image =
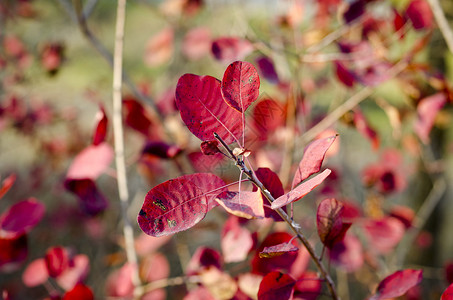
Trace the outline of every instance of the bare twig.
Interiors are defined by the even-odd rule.
[[[168,278],[157,280],[156,280],[144,286],[144,292],[147,293],[154,290],[171,286],[176,286],[186,284],[193,284],[200,283],[202,279],[198,276],[181,276],[179,277]]]
[[[428,0],[428,2],[430,6],[435,18],[441,32],[450,51],[453,55],[453,32],[449,25],[447,20],[443,12],[443,10],[439,2],[439,0]]]
[[[126,0],[118,0],[116,24],[113,69],[113,126],[114,134],[115,160],[117,172],[117,180],[123,223],[123,232],[125,240],[125,248],[128,262],[135,268],[131,280],[135,287],[134,294],[137,297],[142,294],[141,288],[141,283],[138,272],[137,255],[134,246],[134,241],[133,228],[128,218],[127,213],[129,205],[129,195],[126,172],[126,168],[124,152],[124,137],[122,119],[122,65],[124,34],[125,20]]]
[[[290,218],[282,208],[279,208],[275,210],[280,216],[289,226],[293,232],[297,235],[297,237],[307,250],[308,251],[318,270],[321,275],[321,278],[325,280],[330,293],[333,299],[339,299],[336,291],[335,284],[316,254],[314,249],[308,240],[300,230],[301,226]],[[215,138],[219,141],[228,152],[232,160],[235,161],[236,166],[242,171],[255,186],[261,190],[262,194],[266,197],[270,204],[276,200],[256,176],[254,172],[247,167],[242,159],[233,154],[232,150],[229,147],[223,140],[220,136],[214,133]]]

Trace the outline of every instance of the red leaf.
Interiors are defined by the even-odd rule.
[[[0,199],[7,193],[14,183],[16,179],[16,175],[14,174],[12,174],[10,175],[2,181],[2,185],[0,188]]]
[[[22,274],[22,280],[27,287],[34,287],[43,284],[47,281],[49,276],[45,260],[42,258],[38,258],[30,263],[26,268]]]
[[[240,191],[242,192],[230,192],[228,191],[218,195],[216,200],[225,210],[231,214],[241,217],[249,219],[256,218],[264,218],[263,200],[260,192]]]
[[[276,84],[280,82],[278,75],[276,71],[273,63],[271,59],[265,56],[261,56],[255,60],[258,66],[261,75],[267,80],[271,83]]]
[[[354,123],[356,128],[360,134],[371,141],[373,149],[375,150],[379,148],[380,141],[376,131],[371,128],[368,123],[364,116],[360,110],[360,109],[356,108],[354,111]]]
[[[244,113],[251,104],[258,98],[259,94],[260,80],[257,71],[251,63],[240,61],[235,61],[227,67],[221,84],[221,90],[223,98],[228,104],[239,112]]]
[[[394,16],[393,23],[395,32],[400,32],[399,38],[401,39],[404,38],[404,32],[402,32],[402,27],[403,29],[405,22],[406,24],[406,19],[395,9],[393,9]]]
[[[292,244],[288,243],[282,243],[272,246],[268,247],[264,247],[264,249],[260,252],[259,253],[259,257],[262,258],[269,258],[282,255],[282,254],[290,252],[298,252],[299,248],[296,246]]]
[[[355,77],[354,73],[345,67],[341,62],[337,61],[335,61],[335,65],[336,75],[337,77],[344,85],[348,87],[352,87],[353,86],[355,81]]]
[[[310,179],[305,181],[294,189],[282,196],[276,199],[271,205],[271,209],[276,209],[282,207],[291,203],[299,200],[323,182],[326,177],[331,173],[331,169],[326,169],[321,173]]]
[[[100,105],[100,109],[97,113],[95,117],[96,121],[96,125],[93,137],[93,142],[91,143],[95,146],[96,146],[104,142],[107,134],[108,121],[103,105]]]
[[[63,296],[62,300],[92,300],[95,298],[94,297],[93,293],[89,287],[83,284],[79,283],[73,289],[69,291]]]
[[[235,216],[230,216],[225,223],[222,231],[221,242],[221,247],[224,260],[227,263],[236,262],[240,262],[246,259],[248,254],[254,243],[252,236],[249,230],[244,227],[240,227],[239,223],[239,219]]]
[[[158,185],[149,191],[138,216],[138,222],[140,227],[145,233],[156,237],[171,234],[188,229],[196,224],[203,219],[208,211],[216,205],[214,198],[220,193],[226,190],[224,181],[215,175],[206,173],[199,173],[197,174],[185,175],[172,180],[167,181]]]
[[[331,249],[338,242],[342,241],[347,231],[352,224],[343,222],[342,218],[343,210],[343,204],[335,199],[325,199],[319,204],[317,212],[317,223],[318,233],[320,238],[322,242],[327,248]]]
[[[170,159],[175,157],[182,152],[181,148],[175,145],[171,145],[164,142],[158,141],[148,141],[144,147],[142,151],[143,156],[144,155],[151,155],[156,156],[160,158],[166,159]]]
[[[215,132],[228,144],[235,141],[239,141],[243,134],[243,130],[241,121],[242,117],[241,113],[230,107],[223,99],[221,94],[220,81],[213,77],[209,76],[199,76],[192,74],[185,74],[179,78],[176,90],[176,104],[180,112],[182,119],[192,133],[200,139],[204,141],[213,140]]]
[[[414,130],[419,137],[426,145],[429,141],[429,134],[434,123],[436,117],[441,108],[446,104],[447,99],[445,93],[437,93],[437,94],[427,97],[423,99],[418,103],[417,108],[417,118],[414,124]]]
[[[147,137],[147,138],[152,139],[155,134],[152,131],[153,122],[152,124],[151,118],[149,114],[145,108],[141,103],[131,97],[123,99],[123,103],[125,118],[125,122],[128,126]]]
[[[353,272],[359,269],[363,265],[364,261],[364,256],[361,243],[355,236],[351,234],[347,234],[342,241],[336,244],[330,249],[329,256],[333,263],[346,272]]]
[[[253,108],[252,117],[253,123],[253,129],[256,129],[257,133],[256,134],[258,139],[262,140],[266,140],[269,133],[273,132],[278,128],[284,125],[286,114],[285,109],[282,105],[275,101],[271,99],[266,99],[258,102]]]
[[[386,254],[393,250],[394,247],[399,243],[403,236],[405,232],[405,228],[403,223],[396,219],[392,217],[385,217],[378,220],[369,220],[364,223],[364,228],[369,238],[370,248],[374,251],[379,254]]]
[[[283,300],[291,298],[294,292],[294,288],[296,281],[290,276],[277,271],[273,271],[265,276],[261,282],[259,289],[258,296],[258,300],[271,300],[278,299]]]
[[[13,205],[6,211],[1,215],[0,220],[0,227],[1,231],[5,233],[9,236],[13,235],[15,236],[29,231],[39,223],[43,217],[45,212],[45,206],[35,198],[29,198],[28,200],[24,200],[17,203]]]
[[[68,179],[90,179],[94,180],[102,174],[109,166],[113,159],[114,153],[112,147],[106,143],[102,143],[96,146],[92,145],[86,148],[80,153],[76,156],[68,170],[66,177]]]
[[[212,45],[211,50],[215,58],[220,61],[224,63],[229,63],[233,61],[242,59],[254,50],[253,45],[247,40],[235,37],[223,37],[217,39],[213,41]]]
[[[174,32],[172,28],[165,28],[159,32],[149,39],[147,43],[144,55],[144,60],[146,65],[150,67],[154,67],[162,64],[168,62],[171,58],[173,54],[174,42]]]
[[[405,269],[396,272],[388,276],[379,283],[376,293],[368,300],[376,300],[392,298],[398,297],[403,295],[411,288],[417,285],[421,282],[423,278],[422,274],[422,270]]]
[[[445,275],[445,277],[448,283],[451,284],[453,283],[453,262],[451,261],[450,261],[446,263],[444,267]]]
[[[267,168],[259,168],[255,171],[255,175],[271,194],[274,198],[278,198],[284,194],[284,189],[282,184],[277,174],[272,171],[271,169]],[[264,208],[265,217],[267,218],[271,217],[276,221],[284,221],[277,212],[268,207],[269,203],[265,196],[261,193],[265,205]],[[258,189],[253,185],[253,191],[256,191]],[[283,209],[286,211],[286,208]]]
[[[453,298],[453,284],[450,284],[447,288],[443,293],[440,300],[452,300]]]
[[[297,281],[295,286],[294,299],[312,300],[316,300],[320,294],[322,290],[322,280],[317,273],[311,271],[307,271],[297,278]]]
[[[84,281],[88,275],[90,267],[89,264],[89,260],[88,255],[80,254],[75,256],[72,260],[72,262],[68,268],[56,278],[57,283],[65,290],[70,290],[77,284]]]
[[[333,136],[325,138],[316,140],[311,143],[305,148],[304,153],[294,177],[292,184],[292,189],[296,186],[311,175],[319,172],[326,153],[330,146],[332,145],[336,138],[336,136]]]
[[[20,267],[20,264],[26,260],[28,252],[28,248],[27,237],[25,233],[19,235],[15,235],[11,237],[2,237],[0,234],[0,272],[8,272],[13,271]]]
[[[188,31],[184,38],[182,46],[182,52],[188,59],[193,60],[197,60],[202,58],[206,56],[210,52],[211,48],[211,32],[209,28],[203,27],[198,27],[192,29]]]
[[[406,10],[406,15],[411,21],[415,30],[421,30],[427,28],[431,28],[433,23],[433,15],[429,5],[427,1],[423,0],[412,0]]]
[[[90,215],[95,215],[100,213],[105,210],[108,206],[108,202],[104,195],[100,193],[94,181],[90,179],[67,179],[64,183],[65,188],[69,191],[75,194],[79,199],[79,204],[83,212],[84,212]]]
[[[49,276],[54,278],[58,276],[64,272],[69,266],[70,262],[70,257],[68,251],[64,248],[60,246],[56,246],[51,248],[47,250],[45,257],[45,261]]]
[[[200,144],[201,152],[205,155],[213,155],[221,152],[219,148],[218,147],[219,143],[217,140],[214,140],[210,141],[205,141]]]
[[[259,257],[259,253],[264,250],[265,247],[270,247],[278,244],[287,243],[291,242],[292,236],[285,232],[275,232],[268,235],[257,250],[252,260],[252,272],[260,274],[266,274],[272,271],[284,269],[288,270],[292,266],[294,262],[297,258],[298,254],[297,252],[286,252],[282,255],[264,259]],[[296,243],[293,239],[292,244],[296,246]]]

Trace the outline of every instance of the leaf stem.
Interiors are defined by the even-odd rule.
[[[308,240],[300,230],[301,226],[289,217],[286,213],[281,207],[275,210],[280,216],[289,226],[294,233],[307,250],[314,262],[320,273],[322,278],[326,281],[327,286],[333,299],[339,299],[336,291],[335,284],[316,254],[314,249],[311,245]],[[232,160],[234,160],[237,166],[248,178],[256,187],[260,189],[263,194],[271,204],[275,199],[267,189],[260,181],[252,170],[248,169],[243,160],[240,159],[235,156],[232,151],[219,135],[214,133],[215,138],[223,145],[230,155]]]

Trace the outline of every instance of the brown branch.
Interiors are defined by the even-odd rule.
[[[321,278],[325,280],[330,293],[333,299],[339,299],[336,291],[335,284],[325,268],[319,258],[316,254],[314,249],[311,245],[308,240],[300,230],[301,226],[289,217],[286,213],[281,207],[275,210],[280,216],[289,226],[294,233],[307,250],[319,271],[321,275]],[[214,134],[215,138],[219,141],[228,152],[231,159],[235,161],[236,166],[241,170],[256,187],[260,189],[263,194],[270,203],[274,202],[275,198],[271,194],[255,175],[255,173],[246,166],[243,160],[233,154],[232,150],[229,147],[215,132]]]

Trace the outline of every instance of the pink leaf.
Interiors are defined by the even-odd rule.
[[[168,277],[170,273],[170,266],[166,257],[162,254],[158,253],[153,254],[149,255],[142,260],[140,266],[140,273],[145,282],[152,282],[157,280],[164,279]]]
[[[92,145],[96,146],[104,142],[106,138],[108,125],[108,121],[103,105],[99,105],[100,109],[97,113],[95,117],[96,121],[95,131],[94,132]]]
[[[354,123],[356,128],[360,134],[371,141],[373,149],[375,150],[379,148],[379,144],[380,144],[379,138],[375,130],[372,129],[369,125],[367,121],[362,113],[358,107],[354,111]]]
[[[450,284],[447,288],[443,293],[441,297],[441,300],[452,300],[453,298],[453,284]]]
[[[422,274],[422,270],[405,269],[396,272],[388,276],[379,283],[376,293],[368,300],[376,300],[393,298],[398,297],[403,295],[411,288],[417,285],[421,282],[423,278]]]
[[[138,216],[138,222],[141,228],[145,233],[156,237],[164,235],[168,235],[185,230],[193,226],[203,219],[208,211],[216,205],[214,199],[218,194],[225,190],[225,184],[222,179],[213,174],[201,173],[196,174],[186,175],[167,181],[158,185],[149,191]]]
[[[259,257],[262,258],[269,258],[282,255],[282,254],[290,252],[298,252],[299,248],[296,246],[290,243],[282,243],[272,246],[268,247],[264,247],[264,249],[259,253]]]
[[[223,98],[228,104],[239,112],[244,113],[251,104],[258,98],[259,94],[260,79],[256,70],[251,63],[240,61],[235,61],[227,67],[221,85],[221,90]]]
[[[374,220],[369,220],[364,223],[364,229],[367,234],[367,237],[369,237],[370,248],[374,251],[379,254],[386,254],[392,251],[396,245],[400,242],[405,232],[404,224],[395,218],[391,217],[385,217],[380,219]]]
[[[433,15],[429,5],[427,1],[423,0],[412,0],[409,4],[406,10],[406,15],[411,21],[415,30],[421,30],[427,28],[431,28],[433,23]]]
[[[282,184],[277,174],[272,171],[271,169],[267,168],[259,168],[254,172],[257,177],[274,198],[278,198],[284,194],[284,189]],[[265,197],[263,193],[261,193],[263,200],[265,217],[267,218],[271,217],[276,221],[284,221],[277,212],[268,207],[269,203]],[[256,191],[258,189],[253,185],[253,191]],[[286,208],[283,209],[286,211]]]
[[[89,287],[83,284],[80,283],[76,285],[75,284],[74,288],[69,291],[63,296],[62,300],[91,300],[95,299],[93,293]]]
[[[43,217],[45,212],[45,206],[35,198],[29,198],[28,200],[24,200],[17,203],[13,205],[6,211],[0,216],[0,230],[4,232],[8,235],[19,235],[25,232],[29,231],[39,223]]]
[[[271,208],[275,210],[275,209],[280,208],[293,202],[299,200],[323,182],[326,177],[331,173],[331,169],[326,169],[321,173],[310,179],[305,181],[294,189],[282,196],[278,198],[272,203]]]
[[[326,153],[337,137],[335,136],[325,138],[316,140],[311,143],[305,148],[304,153],[294,177],[292,184],[292,189],[296,186],[311,175],[319,172]]]
[[[56,278],[57,283],[65,290],[71,290],[75,285],[84,281],[88,275],[90,267],[89,264],[89,260],[88,256],[83,254],[79,254],[74,257],[72,261],[72,265],[68,268]]]
[[[203,27],[198,27],[192,29],[188,31],[184,38],[182,46],[182,52],[188,59],[193,60],[197,60],[202,58],[206,56],[210,52],[211,48],[211,33],[209,28]]]
[[[213,40],[211,50],[216,59],[224,63],[230,63],[233,61],[242,59],[254,50],[253,45],[247,40],[235,37],[224,37]]]
[[[296,281],[290,276],[277,271],[273,271],[265,276],[261,282],[259,289],[258,296],[258,300],[271,300],[278,299],[283,300],[290,299],[294,292],[294,288]]]
[[[330,249],[329,256],[333,263],[346,272],[353,272],[359,269],[363,265],[364,261],[364,256],[362,246],[359,240],[352,234],[348,233],[341,242],[336,244]]]
[[[126,262],[120,269],[116,270],[109,275],[106,281],[106,295],[114,297],[128,297],[128,296],[132,298],[133,295],[134,285],[132,282],[132,275],[136,267],[132,264]]]
[[[216,133],[228,144],[238,140],[243,136],[242,122],[241,124],[242,117],[241,113],[229,106],[223,99],[221,94],[220,81],[213,77],[209,76],[199,76],[192,74],[185,74],[179,78],[176,90],[176,103],[181,115],[182,119],[190,131],[201,140],[205,141],[214,140],[213,134]]]
[[[96,146],[92,145],[86,148],[80,153],[76,156],[68,170],[66,177],[68,179],[86,179],[86,178],[94,180],[100,176],[109,166],[113,159],[114,154],[112,147],[106,143],[102,143]]]
[[[14,174],[12,174],[10,175],[2,181],[2,185],[0,188],[0,199],[7,193],[14,183],[16,179],[16,175]]]
[[[142,232],[136,239],[135,242],[135,247],[138,255],[143,256],[153,253],[162,246],[166,244],[172,238],[168,236],[156,237],[152,237]]]
[[[96,185],[94,181],[90,179],[67,179],[64,183],[65,188],[69,191],[75,194],[79,199],[79,204],[82,211],[90,215],[95,215],[100,213],[105,210],[108,206],[108,202],[102,193],[98,190]]]
[[[172,28],[165,28],[149,39],[146,46],[144,57],[145,64],[150,67],[154,67],[162,64],[168,62],[171,58],[173,54],[174,42],[174,32]]]
[[[263,200],[260,192],[240,191],[242,192],[225,192],[219,195],[216,200],[223,208],[231,214],[241,217],[249,219],[256,218],[263,218],[264,216]]]
[[[346,232],[352,224],[343,222],[342,218],[343,210],[343,204],[335,199],[325,199],[319,204],[317,212],[317,223],[318,233],[320,238],[322,242],[326,247],[330,249],[337,243],[343,240]]]
[[[247,228],[240,227],[238,218],[235,216],[230,216],[228,220],[225,223],[222,232],[221,243],[221,247],[224,260],[227,263],[236,262],[240,262],[246,259],[248,254],[254,243],[252,236],[250,232]]]
[[[429,142],[429,134],[434,123],[436,117],[441,108],[445,105],[447,99],[445,93],[439,93],[423,99],[418,103],[417,108],[417,118],[414,125],[414,129],[416,133],[422,141],[425,144]]]
[[[30,263],[26,268],[22,274],[22,280],[27,287],[34,287],[43,284],[47,281],[49,276],[45,260],[42,258],[38,258]]]

